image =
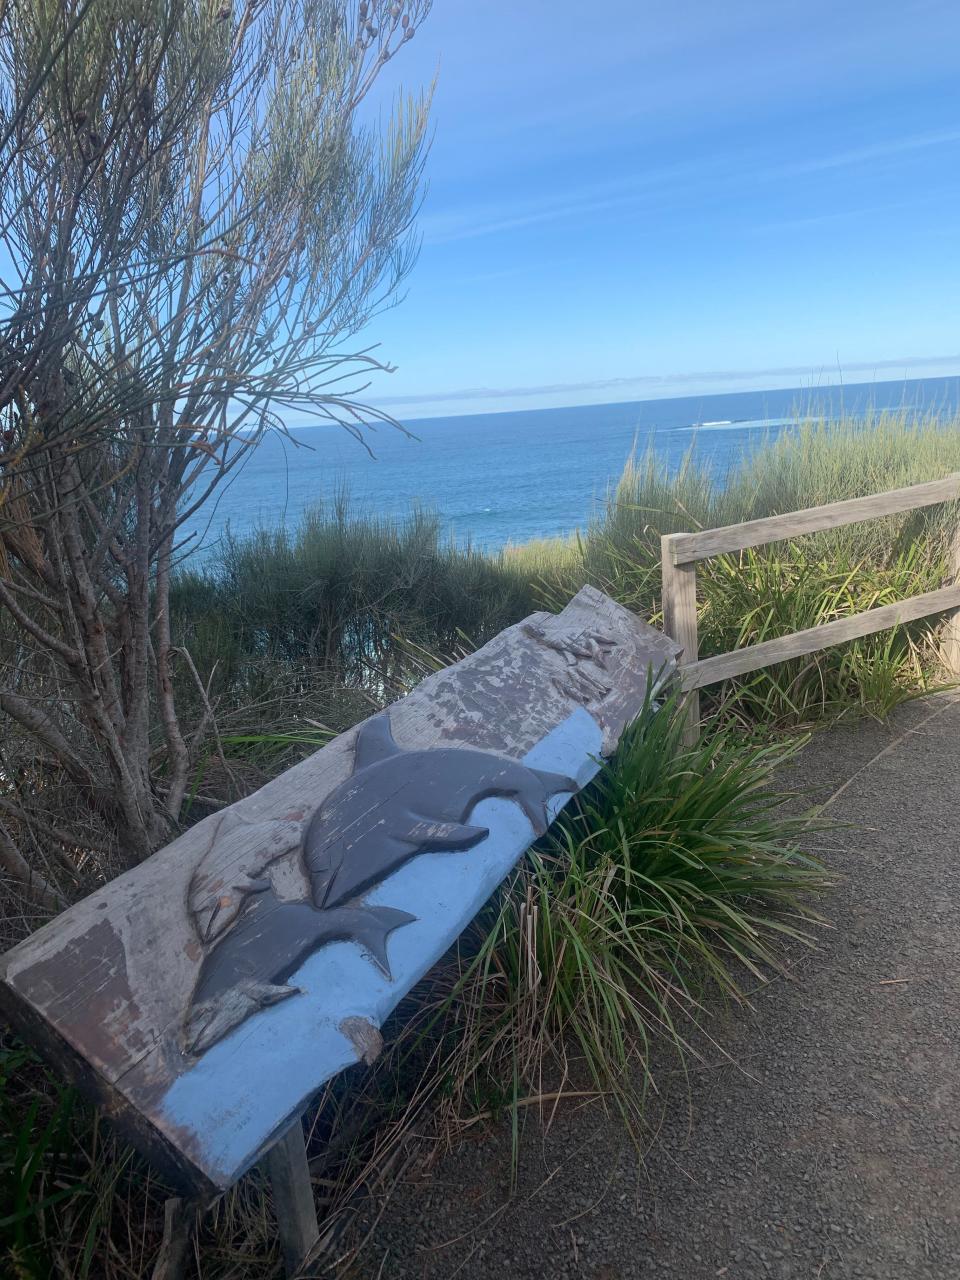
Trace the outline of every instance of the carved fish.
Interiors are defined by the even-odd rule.
[[[354,774],[322,803],[306,829],[303,846],[304,864],[311,881],[313,902],[319,907],[331,907],[353,897],[380,880],[416,854],[432,850],[469,849],[488,834],[488,829],[465,822],[474,807],[483,799],[500,796],[517,802],[539,837],[549,826],[547,802],[554,794],[578,791],[578,784],[570,777],[529,767],[508,757],[469,748],[444,747],[413,751],[402,750],[392,738],[389,717],[385,713],[363,724],[357,737]]]
[[[598,632],[581,631],[577,636],[566,635],[558,636],[549,634],[544,626],[536,623],[524,623],[521,629],[526,635],[563,656],[568,666],[576,666],[580,660],[592,662],[603,670],[607,670],[607,659],[611,651],[617,647],[616,639]]]
[[[185,1042],[189,1051],[199,1054],[256,1011],[279,1002],[299,991],[285,982],[313,952],[330,941],[353,940],[366,949],[382,971],[389,975],[385,941],[393,930],[416,919],[409,913],[391,908],[360,905],[318,911],[309,901],[282,901],[270,887],[251,898],[228,937],[204,959],[185,1030]]]
[[[368,906],[356,899],[414,856],[424,852],[468,850],[489,834],[487,828],[466,822],[473,808],[484,798],[501,797],[515,801],[526,814],[536,835],[544,834],[549,821],[547,802],[554,795],[579,789],[575,780],[565,775],[534,769],[510,758],[468,748],[403,751],[393,739],[386,713],[364,723],[357,736],[353,774],[324,800],[303,832],[302,863],[310,885],[310,901],[282,901],[267,881],[245,880],[242,904],[234,924],[204,960],[184,1032],[188,1050],[200,1053],[255,1011],[297,992],[285,980],[316,950],[329,941],[347,939],[361,944],[389,978],[386,941],[391,931],[416,918],[393,908]]]

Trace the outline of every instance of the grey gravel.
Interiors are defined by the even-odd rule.
[[[711,1047],[685,1078],[665,1056],[660,1068],[661,1093],[650,1106],[650,1133],[641,1158],[619,1122],[596,1104],[562,1109],[545,1137],[534,1117],[526,1117],[517,1187],[510,1195],[510,1135],[507,1126],[459,1148],[364,1215],[374,1234],[350,1276],[384,1280],[489,1280],[489,1276],[621,1280],[644,1277],[901,1280],[960,1276],[960,954],[958,834],[960,699],[939,695],[900,707],[886,726],[865,721],[818,734],[785,779],[819,803],[847,784],[828,811],[844,828],[817,838],[820,855],[844,877],[823,907],[832,924],[815,954],[791,954],[792,980],[776,979],[755,997],[752,1009],[715,1010],[709,1030],[731,1059]]]

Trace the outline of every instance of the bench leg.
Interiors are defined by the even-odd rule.
[[[294,1275],[320,1236],[306,1154],[302,1122],[299,1117],[286,1134],[278,1140],[266,1154],[265,1166],[272,1188],[285,1269],[288,1276]]]
[[[164,1207],[164,1227],[161,1245],[152,1274],[152,1280],[183,1280],[190,1243],[198,1211],[198,1203],[194,1201],[175,1197],[166,1200]]]

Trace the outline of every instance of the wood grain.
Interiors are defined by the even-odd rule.
[[[818,651],[822,649],[960,606],[960,586],[951,586],[890,605],[884,606],[742,649],[701,660],[680,670],[684,687],[694,690],[777,663]]]
[[[960,609],[954,609],[946,616],[941,636],[941,651],[943,663],[948,673],[955,678],[960,677]],[[948,564],[948,584],[960,586],[960,521],[952,536]]]
[[[319,1065],[312,1077],[314,1027],[299,1029],[294,999],[254,1016],[200,1059],[203,1083],[219,1116],[213,1132],[202,1132],[167,1104],[172,1092],[197,1075],[184,1059],[183,1020],[208,948],[198,931],[196,871],[224,829],[230,837],[213,863],[226,882],[258,862],[270,824],[279,825],[282,846],[290,824],[302,824],[353,771],[356,731],[350,731],[225,812],[206,818],[156,854],[65,912],[0,960],[0,1006],[11,1022],[105,1108],[106,1114],[176,1184],[199,1196],[215,1195],[260,1158],[325,1079]],[[428,678],[389,712],[392,731],[401,749],[465,746],[522,759],[574,717],[584,716],[604,754],[610,752],[642,704],[650,673],[674,665],[678,646],[593,588],[584,588],[559,615],[537,614],[500,634],[465,660]],[[270,1067],[291,1047],[285,1040],[247,1061],[258,1021],[284,1035],[306,1036],[296,1078]],[[277,894],[287,893],[302,877],[294,849],[267,868]],[[338,1069],[365,1056],[359,1040],[332,1027],[345,1056]],[[388,1011],[393,988],[388,986],[370,1028],[371,1037]],[[236,1095],[223,1096],[219,1066],[236,1084]],[[337,943],[369,971],[358,948]],[[217,1142],[230,1150],[220,1161],[210,1153]],[[347,1006],[342,1017],[368,1013]]]
[[[295,1274],[319,1238],[319,1230],[305,1146],[302,1121],[298,1118],[285,1135],[278,1140],[266,1155],[264,1165],[270,1179],[285,1269],[288,1277]]]
[[[679,566],[723,554],[822,530],[839,527],[864,520],[894,514],[954,500],[960,495],[960,473],[954,473],[944,479],[790,513],[692,533],[670,535],[668,549],[673,564]]]
[[[161,1243],[151,1275],[151,1280],[185,1280],[188,1254],[197,1215],[196,1205],[179,1197],[174,1197],[167,1200],[164,1207],[164,1227]]]
[[[662,601],[665,632],[681,646],[679,662],[682,671],[698,661],[698,629],[695,563],[677,563],[674,552],[676,541],[687,536],[683,534],[662,535],[661,542]],[[699,736],[700,722],[700,699],[696,688],[690,688],[687,693],[683,739],[686,745],[694,744]]]

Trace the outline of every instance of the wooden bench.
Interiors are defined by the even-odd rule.
[[[603,595],[587,587],[558,615],[534,614],[456,665],[429,677],[410,695],[336,740],[253,795],[196,825],[150,858],[52,921],[0,960],[0,1003],[11,1023],[95,1100],[113,1122],[193,1204],[210,1202],[263,1157],[273,1182],[287,1270],[294,1271],[318,1237],[300,1117],[311,1097],[338,1071],[377,1057],[383,1020],[452,943],[513,865],[575,791],[588,782],[643,704],[651,671],[659,678],[676,664],[678,646]],[[172,1211],[166,1245],[172,1258],[179,1227]]]

